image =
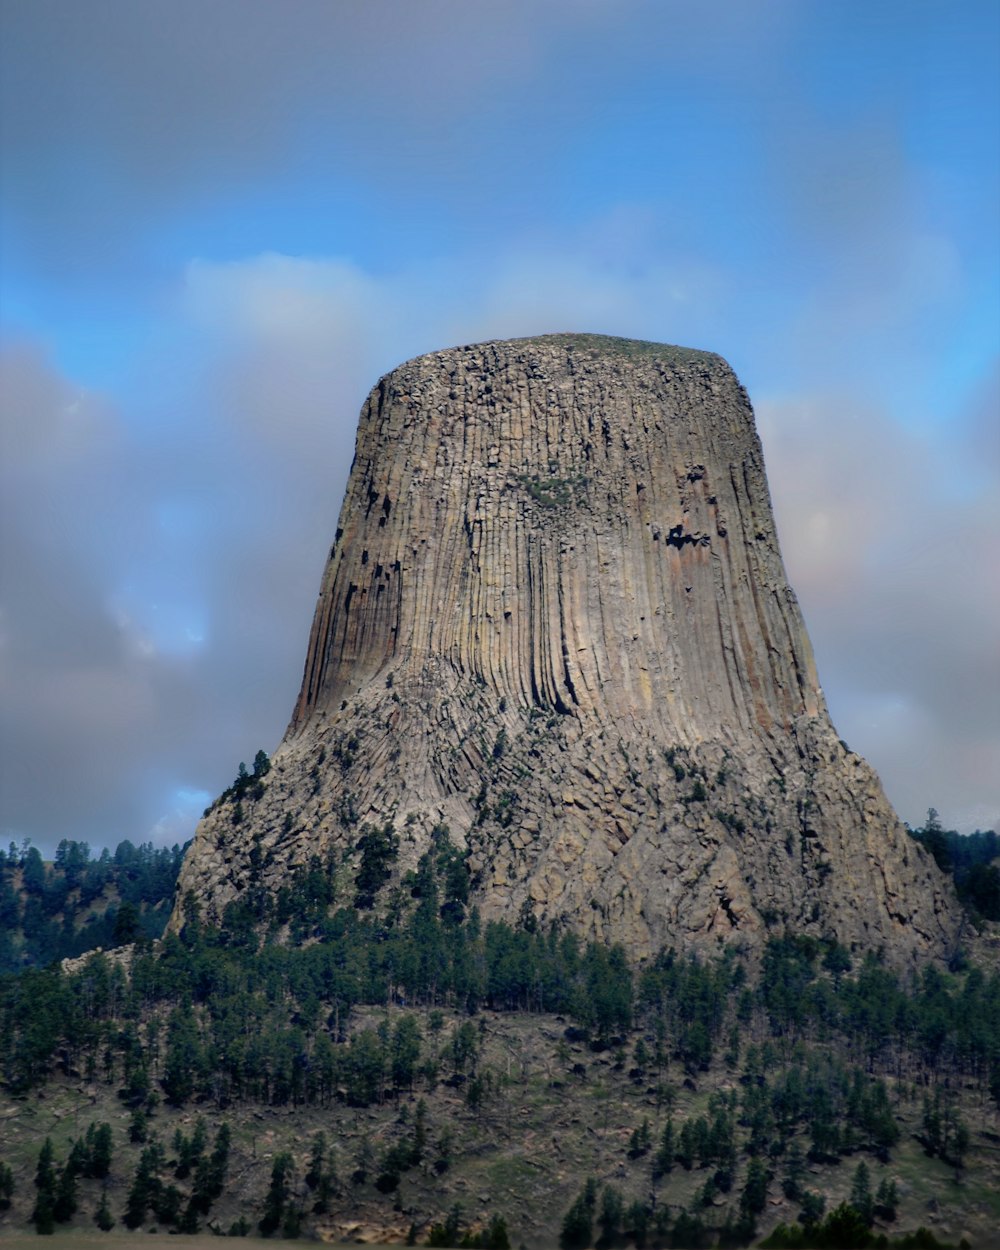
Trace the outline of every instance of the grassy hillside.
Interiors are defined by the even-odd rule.
[[[146,1120],[146,1142],[129,1141],[135,1113],[116,1093],[122,1074],[88,1080],[82,1070],[57,1071],[38,1091],[0,1101],[5,1157],[15,1177],[14,1201],[0,1230],[26,1226],[37,1197],[34,1178],[41,1143],[52,1140],[57,1173],[90,1124],[110,1124],[114,1144],[108,1180],[81,1178],[73,1227],[92,1227],[103,1197],[121,1232],[140,1161],[154,1139],[162,1146],[156,1173],[161,1213],[148,1208],[136,1230],[181,1226],[197,1181],[198,1163],[184,1171],[185,1145],[205,1122],[204,1158],[210,1158],[221,1123],[230,1127],[231,1143],[222,1194],[194,1218],[200,1227],[228,1231],[244,1220],[254,1233],[267,1215],[275,1161],[288,1156],[278,1231],[404,1240],[413,1226],[420,1243],[457,1208],[460,1230],[483,1229],[502,1215],[513,1246],[556,1246],[565,1217],[590,1176],[597,1181],[597,1217],[609,1185],[634,1226],[636,1205],[649,1212],[646,1244],[669,1244],[681,1214],[692,1213],[685,1227],[718,1228],[737,1212],[754,1158],[762,1161],[767,1178],[765,1208],[754,1218],[758,1235],[798,1217],[804,1198],[788,1199],[783,1186],[801,1156],[800,1193],[822,1195],[828,1211],[850,1196],[859,1163],[865,1163],[873,1195],[884,1180],[895,1183],[899,1195],[895,1220],[876,1218],[876,1230],[895,1231],[927,1226],[943,1241],[967,1237],[974,1246],[989,1247],[1000,1221],[1000,1135],[996,1109],[973,1082],[962,1082],[948,1105],[969,1127],[970,1139],[960,1166],[925,1152],[923,1076],[883,1077],[900,1137],[884,1157],[868,1144],[812,1159],[813,1132],[803,1123],[790,1130],[779,1153],[769,1147],[753,1155],[755,1093],[832,1056],[830,1047],[772,1040],[765,1074],[760,1072],[759,1051],[735,1062],[720,1055],[694,1075],[678,1060],[638,1069],[635,1060],[640,1041],[649,1055],[657,1045],[654,1033],[636,1030],[610,1048],[592,1049],[563,1018],[548,1014],[443,1011],[443,1022],[430,1009],[389,1007],[352,1012],[351,1036],[381,1028],[391,1036],[410,1020],[421,1038],[420,1068],[410,1088],[384,1080],[370,1103],[356,1105],[344,1087],[324,1101],[238,1102],[196,1097],[176,1107],[161,1099]],[[735,1156],[728,1193],[713,1182],[721,1168],[696,1156],[660,1172],[656,1159],[668,1121],[678,1137],[685,1124],[731,1118]],[[471,1021],[475,1052],[456,1072],[455,1041]],[[656,1213],[669,1214],[664,1238],[655,1237]],[[326,1143],[318,1170],[311,1167],[320,1133]],[[419,1123],[424,1137],[419,1159],[412,1160]],[[642,1146],[646,1124],[651,1146]],[[602,1232],[595,1216],[593,1239]]]
[[[732,950],[708,963],[667,951],[641,972],[630,968],[620,950],[582,944],[570,934],[481,922],[468,906],[462,857],[440,830],[433,853],[386,899],[390,835],[369,829],[361,865],[314,861],[276,895],[255,891],[231,906],[221,930],[202,923],[196,899],[187,899],[181,933],[94,959],[72,976],[50,966],[0,980],[3,1147],[0,1188],[12,1191],[2,1227],[110,1224],[141,1228],[412,1238],[431,1244],[610,1245],[748,1245],[780,1224],[805,1219],[815,1240],[847,1199],[861,1239],[926,1226],[939,1238],[986,1246],[1000,1220],[1000,974],[931,969],[902,980],[872,957],[857,958],[832,941],[785,935],[753,963]],[[112,1159],[94,1164],[98,1134]]]

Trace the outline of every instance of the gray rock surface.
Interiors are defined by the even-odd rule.
[[[178,896],[193,890],[211,918],[255,881],[274,889],[313,853],[353,853],[363,824],[392,822],[401,842],[397,876],[415,865],[439,821],[468,853],[475,898],[485,919],[525,915],[623,943],[639,959],[666,944],[707,949],[734,942],[753,948],[782,929],[837,937],[856,951],[885,948],[894,964],[950,952],[960,919],[950,884],[899,824],[871,767],[839,741],[827,712],[800,610],[784,573],[750,401],[727,363],[710,353],[590,335],[558,335],[445,350],[408,362],[379,381],[361,411],[355,459],[311,630],[302,688],[263,793],[234,825],[232,801],[218,803],[201,824],[182,871]]]

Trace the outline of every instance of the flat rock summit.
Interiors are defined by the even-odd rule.
[[[709,951],[733,942],[752,950],[783,930],[837,939],[855,951],[884,951],[892,963],[946,955],[955,943],[960,916],[950,883],[900,825],[873,770],[838,738],[827,711],[801,613],[783,568],[751,403],[731,368],[717,354],[580,333],[478,344],[432,353],[402,365],[377,382],[361,412],[354,462],[309,637],[303,681],[287,733],[262,784],[245,797],[223,796],[203,819],[183,866],[178,898],[192,891],[211,919],[255,885],[275,890],[314,855],[339,857],[349,883],[365,826],[390,827],[399,845],[385,899],[446,825],[452,842],[467,851],[472,897],[484,919],[533,919],[622,944],[640,960],[665,945]]]

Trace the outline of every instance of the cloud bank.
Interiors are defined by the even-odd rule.
[[[233,779],[238,762],[279,742],[298,686],[311,613],[349,469],[358,409],[376,377],[412,355],[461,342],[564,330],[615,333],[708,348],[727,356],[755,398],[786,565],[802,601],[835,724],[876,767],[902,817],[918,823],[930,804],[959,829],[993,826],[1000,817],[998,533],[1000,206],[1000,9],[983,3],[937,12],[905,5],[687,4],[646,0],[513,0],[502,7],[438,0],[415,4],[198,0],[10,0],[0,41],[0,793],[0,830],[51,849],[61,837],[171,841],[189,835],[200,808]]]

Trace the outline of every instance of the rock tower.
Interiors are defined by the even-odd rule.
[[[854,950],[885,949],[894,963],[948,953],[959,923],[949,883],[901,827],[869,765],[840,741],[828,715],[800,610],[783,569],[751,403],[730,367],[716,354],[592,335],[555,335],[444,350],[407,362],[377,382],[361,412],[355,458],[310,633],[302,687],[264,789],[233,824],[233,800],[219,801],[202,822],[182,870],[180,895],[192,890],[214,918],[253,881],[274,889],[313,854],[342,856],[349,872],[363,826],[392,824],[400,845],[394,880],[414,866],[440,823],[467,853],[473,896],[485,919],[533,917],[623,944],[639,959],[667,944],[710,949],[731,941],[753,948],[782,930],[836,937]]]

